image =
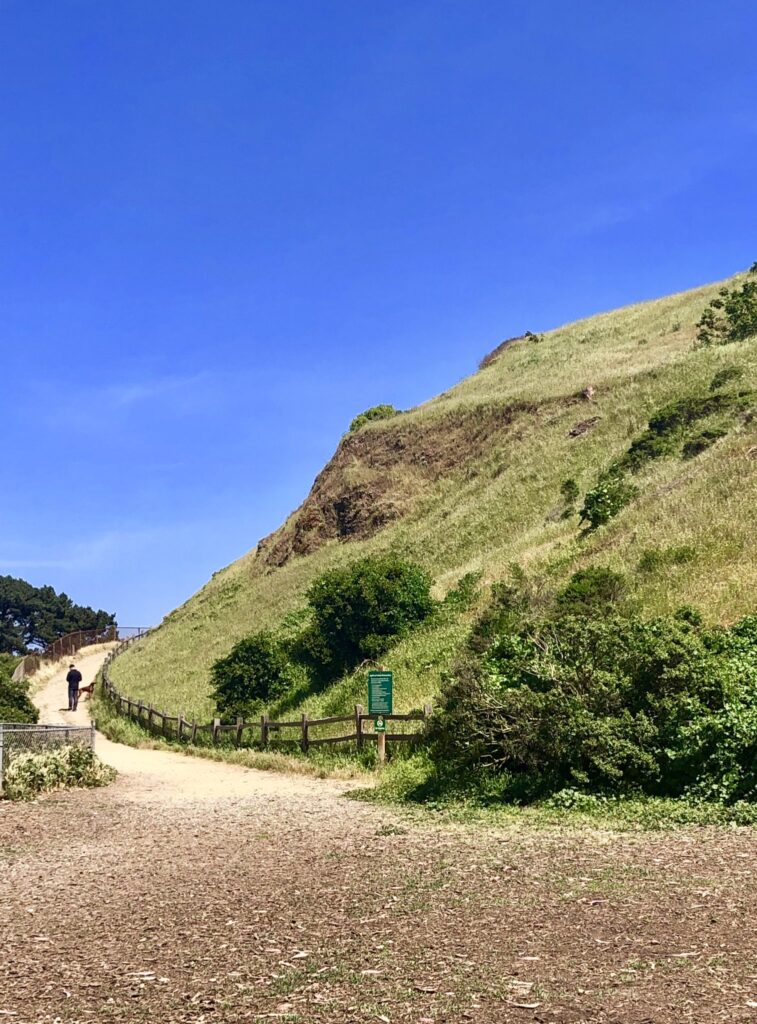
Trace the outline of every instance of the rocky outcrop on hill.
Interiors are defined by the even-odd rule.
[[[371,537],[387,524],[407,514],[428,486],[503,442],[512,430],[515,421],[537,411],[536,405],[524,402],[505,405],[465,408],[423,418],[398,416],[389,423],[345,435],[333,457],[316,479],[306,500],[282,528],[259,543],[256,556],[271,568],[282,566],[294,556],[309,554],[329,541],[347,541]]]

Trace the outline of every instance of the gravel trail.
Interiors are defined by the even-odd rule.
[[[754,833],[749,830],[687,830],[663,835],[525,829],[478,830],[455,828],[350,800],[340,783],[260,772],[167,752],[124,748],[97,737],[99,753],[122,773],[108,789],[54,794],[31,804],[0,804],[0,1024],[81,1024],[94,1021],[217,1024],[245,1021],[339,1024],[343,1022],[503,1024],[514,1020],[580,1024],[704,1024],[757,1021],[757,929],[755,924]],[[86,702],[69,717],[60,675],[36,695],[45,716],[86,722]],[[102,653],[78,660],[86,681],[96,672]]]

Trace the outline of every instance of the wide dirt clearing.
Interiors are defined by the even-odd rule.
[[[123,772],[108,790],[59,793],[28,805],[0,804],[0,1023],[107,1021],[201,1022],[272,1020],[299,1022],[386,1021],[439,1022],[565,1021],[576,1022],[737,1022],[757,1019],[757,971],[753,831],[695,830],[661,834],[518,830],[479,831],[413,822],[400,815],[350,800],[341,785],[252,771],[162,752],[125,750],[102,742],[100,752]]]

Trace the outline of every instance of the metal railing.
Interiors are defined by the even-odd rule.
[[[82,630],[75,631],[58,638],[41,652],[40,657],[45,660],[54,660],[72,655],[85,646],[122,641],[128,639],[135,639],[147,632],[148,627],[128,627],[111,624],[98,629]]]
[[[41,651],[28,654],[19,662],[13,674],[13,680],[17,682],[27,678],[36,672],[44,661],[57,660],[67,657],[71,657],[83,647],[104,643],[110,643],[139,638],[149,631],[149,627],[140,626],[136,627],[111,624],[98,629],[78,630],[60,637]]]
[[[38,753],[46,750],[77,743],[95,748],[95,726],[44,725],[21,723],[0,723],[0,792],[2,792],[4,773],[13,758],[22,753]]]

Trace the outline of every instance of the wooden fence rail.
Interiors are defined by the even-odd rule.
[[[398,743],[417,742],[423,737],[431,710],[431,704],[425,705],[423,711],[388,715],[366,714],[362,705],[355,705],[354,713],[317,719],[304,714],[297,720],[271,721],[266,713],[251,721],[239,717],[233,722],[224,722],[217,718],[208,724],[186,719],[182,713],[171,715],[139,700],[135,700],[120,693],[110,679],[109,668],[113,660],[139,637],[131,637],[108,655],[103,665],[101,680],[102,692],[116,710],[153,734],[195,745],[228,744],[238,747],[264,748],[275,745],[299,747],[305,754],[312,747],[354,743],[360,751],[367,742],[375,742],[377,733],[366,731],[365,724],[381,717],[388,723],[402,723],[399,730],[385,733],[386,742]],[[334,735],[317,735],[321,728],[349,724],[353,729]],[[419,723],[417,727],[405,730],[410,723]]]

